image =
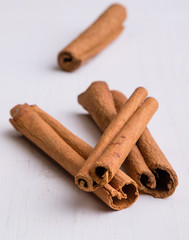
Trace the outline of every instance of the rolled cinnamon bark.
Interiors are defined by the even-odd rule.
[[[135,144],[153,115],[156,111],[158,107],[158,103],[153,97],[148,97],[140,107],[136,111],[119,132],[111,142],[106,148],[99,158],[91,167],[91,175],[95,182],[102,186],[107,183],[111,180],[126,158],[134,145]],[[108,126],[107,132],[109,128]]]
[[[60,123],[48,114],[35,105],[30,106],[45,122],[49,124],[64,141],[68,144],[78,153],[85,159],[87,159],[93,150],[93,148],[85,142],[78,137],[72,133],[67,129]],[[136,187],[136,184],[127,175],[120,170],[118,170],[118,171],[114,177],[110,184],[110,186],[106,185],[105,184],[105,188],[109,189],[110,192],[112,192],[112,195],[116,195],[119,199],[121,196],[121,194],[125,194],[130,191],[132,191],[128,194],[127,198],[131,200],[128,201],[132,202],[137,196],[137,192],[138,191],[134,190]],[[81,189],[85,189],[87,184],[87,182],[83,178],[82,183],[80,182],[79,186]],[[133,195],[134,191],[135,191],[135,193],[136,197],[133,198]],[[123,192],[122,188],[124,189],[125,193]],[[116,186],[115,189],[113,187],[111,186]],[[94,185],[94,190],[96,189]],[[119,190],[114,191],[117,189]]]
[[[92,173],[91,171],[94,164],[107,147],[111,143],[114,138],[137,109],[143,101],[147,95],[147,90],[141,87],[136,89],[130,98],[123,107],[121,111],[117,114],[100,139],[95,147],[93,152],[92,152],[83,166],[76,176],[75,179],[76,184],[81,188],[81,184],[85,181],[87,187],[82,190],[89,191],[94,191],[94,189],[103,185],[99,181],[97,182],[91,177]],[[87,91],[79,96],[79,99],[82,101],[83,98],[87,98],[87,104],[91,104],[90,99],[91,92],[94,93],[95,104],[90,105],[93,111],[91,111],[95,114],[91,114],[95,117],[97,112],[101,115],[99,109],[105,109],[103,110],[109,112],[112,110],[107,108],[114,106],[111,102],[110,94],[105,94],[110,92],[107,85],[103,84],[104,88],[98,88],[99,84],[101,87],[101,83],[97,84],[97,83],[91,85],[87,90]],[[100,121],[103,119],[99,118],[99,125],[104,125],[105,121]],[[99,108],[99,105],[108,106],[103,108]],[[99,98],[99,95],[101,95],[105,98]],[[98,171],[103,170],[99,166]],[[110,181],[110,179],[106,181],[106,183]],[[103,102],[104,99],[107,102]],[[97,101],[100,100],[100,103]]]
[[[72,42],[59,53],[58,58],[58,62],[60,67],[65,71],[71,72],[75,70],[91,58],[97,54],[118,36],[122,32],[123,28],[122,24],[126,18],[126,8],[119,4],[113,4],[87,29]]]
[[[147,128],[146,128],[140,137],[137,143],[138,146],[144,158],[146,163],[149,168],[153,173],[156,179],[156,188],[154,189],[149,188],[141,189],[144,193],[150,194],[158,198],[165,198],[173,194],[178,184],[178,179],[176,174],[172,167],[163,153]],[[118,91],[112,91],[112,93],[117,111],[119,112],[119,111],[125,103],[127,99],[124,94]]]
[[[88,88],[85,92],[81,93],[78,97],[78,102],[88,111],[90,115],[97,125],[101,130],[102,131],[104,131],[113,119],[117,114],[117,112],[114,105],[114,101],[112,95],[106,82],[100,81],[94,81]]]
[[[90,146],[84,143],[85,142],[78,138],[54,119],[36,106],[30,106],[25,104],[15,106],[11,111],[12,120],[10,119],[11,124],[26,137],[52,158],[64,168],[72,175],[75,176],[85,161],[84,158],[75,151],[74,148],[78,150],[82,154],[85,156],[90,152]],[[132,179],[122,172],[120,172],[116,179],[112,179],[111,183],[106,185],[102,189],[97,189],[94,193],[103,201],[114,210],[120,210],[129,206],[134,203],[138,196],[138,192],[136,184]],[[79,144],[78,148],[75,144]],[[70,145],[65,142],[68,141]]]
[[[109,89],[107,83],[101,81],[97,81],[92,83],[86,91],[78,96],[78,101],[89,113],[95,122],[102,132],[106,129],[117,113],[116,109],[114,105],[113,99]],[[126,167],[128,173],[136,182],[138,186],[141,190],[147,187],[154,188],[156,187],[156,181],[154,176],[147,166],[141,154],[136,145],[134,145],[133,148],[129,154],[126,161],[124,163]],[[88,171],[85,167],[85,178],[87,175],[88,182],[91,177],[88,167]],[[116,102],[119,103],[120,95]],[[121,102],[121,106],[124,104]],[[124,101],[125,103],[125,96]]]

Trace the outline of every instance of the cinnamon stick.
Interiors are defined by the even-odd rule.
[[[158,103],[153,97],[148,97],[140,107],[136,111],[124,126],[107,147],[96,162],[91,167],[91,175],[95,182],[96,182],[100,185],[103,185],[109,182],[113,177],[122,164],[136,142],[142,133],[148,123],[157,109],[158,107]],[[107,132],[109,128],[108,126]]]
[[[172,167],[154,139],[151,134],[147,127],[140,137],[137,143],[138,146],[143,156],[148,167],[152,172],[154,175],[156,179],[156,188],[154,189],[150,188],[150,187],[142,189],[141,190],[145,193],[152,195],[155,197],[160,198],[164,198],[169,196],[173,194],[178,184],[178,179],[176,174]],[[118,112],[125,103],[127,99],[121,92],[117,91],[112,91],[112,93],[114,100],[116,108]]]
[[[78,101],[89,113],[95,122],[102,132],[106,129],[112,120],[116,116],[117,112],[113,102],[113,98],[108,86],[105,82],[101,81],[97,81],[92,83],[86,91],[78,96]],[[133,148],[129,154],[126,161],[124,163],[126,167],[128,173],[136,182],[138,186],[141,190],[147,187],[154,188],[156,187],[156,181],[154,176],[147,166],[137,146],[134,144]],[[88,182],[91,177],[89,170],[89,166],[87,170],[85,167],[85,178],[87,175]],[[121,107],[123,104],[121,101]],[[125,97],[124,100],[125,103]],[[120,94],[119,97],[120,99]]]
[[[64,168],[72,175],[75,176],[82,166],[86,160],[80,155],[87,156],[92,148],[83,141],[78,138],[54,119],[36,106],[30,106],[25,104],[15,106],[11,111],[12,120],[10,119],[11,124],[20,132],[31,141],[52,158]],[[114,210],[120,210],[129,206],[134,203],[138,196],[138,193],[136,183],[124,173],[120,172],[116,179],[112,179],[111,183],[105,185],[102,189],[97,189],[94,193],[103,201]],[[79,154],[73,149],[77,149],[80,154]],[[78,143],[79,147],[76,146]]]
[[[76,184],[81,188],[86,191],[95,191],[93,190],[102,185],[99,181],[97,183],[92,177],[92,173],[91,168],[97,160],[114,138],[118,134],[125,124],[137,109],[143,101],[147,95],[147,90],[141,87],[136,89],[130,98],[126,103],[120,112],[113,120],[104,133],[85,163],[81,169],[76,176],[75,179]],[[105,88],[103,92],[101,92],[101,88],[96,87],[96,84],[92,84],[85,93],[81,94],[78,98],[82,101],[83,97],[87,99],[86,104],[90,104],[93,111],[91,111],[94,118],[98,111],[100,116],[100,109],[103,109],[108,112],[112,110],[108,108],[108,106],[112,107],[114,102],[110,105],[112,98],[110,98],[111,94],[109,90],[107,85],[105,84]],[[94,93],[95,104],[90,103],[91,97],[91,92]],[[84,187],[79,185],[85,180],[87,188],[82,188]],[[99,125],[104,125],[105,121],[100,121],[103,119],[99,118]],[[99,108],[99,104],[103,104],[103,106],[107,106],[107,110],[106,108]],[[105,98],[98,98],[101,93]],[[107,100],[108,98],[109,102],[102,102]],[[97,101],[100,100],[100,103]],[[106,94],[109,93],[109,95]]]
[[[123,28],[122,24],[126,18],[126,9],[122,5],[118,4],[113,4],[89,27],[73,41],[60,52],[58,56],[58,63],[62,70],[70,72],[74,71],[91,58],[96,55],[104,48],[110,43],[122,32]]]

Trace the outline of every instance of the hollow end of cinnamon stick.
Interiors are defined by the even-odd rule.
[[[71,72],[75,70],[80,67],[82,63],[81,59],[76,58],[71,52],[70,52],[63,51],[58,54],[58,60],[59,66],[60,66],[62,70],[69,72]]]
[[[164,166],[156,164],[154,167],[154,169],[152,171],[155,177],[156,181],[156,185],[155,189],[153,189],[150,187],[144,188],[146,189],[141,189],[141,192],[152,195],[153,197],[158,198],[166,198],[172,195],[174,192],[178,184],[178,179],[176,174],[173,169],[168,168]]]
[[[127,208],[133,204],[137,199],[139,194],[138,193],[137,186],[136,186],[132,184],[127,184],[129,185],[124,185],[121,190],[127,197],[125,198],[120,199],[116,196],[117,197],[112,197],[113,203],[113,207],[115,210],[119,210],[122,209]]]
[[[156,187],[156,183],[155,178],[153,174],[149,174],[149,172],[143,172],[139,177],[140,187],[141,191],[144,187],[146,188],[155,189]]]
[[[108,183],[112,178],[112,173],[110,168],[107,164],[103,162],[104,163],[100,162],[96,162],[92,167],[90,171],[91,176],[94,181],[99,185],[97,186],[103,186],[103,185]]]
[[[75,184],[82,190],[88,192],[92,192],[96,190],[96,188],[98,188],[99,187],[95,181],[93,181],[93,179],[89,177],[82,174],[81,176],[81,174],[77,174],[75,177]]]
[[[139,195],[138,189],[137,185],[132,179],[128,180],[128,182],[124,184],[119,183],[113,179],[110,183],[110,185],[104,185],[104,187],[99,188],[94,191],[95,195],[99,196],[97,195],[101,194],[104,190],[107,193],[102,195],[104,196],[110,196],[107,198],[101,198],[105,203],[113,209],[116,210],[121,210],[130,207],[137,199]],[[108,186],[112,186],[117,190],[112,192]]]

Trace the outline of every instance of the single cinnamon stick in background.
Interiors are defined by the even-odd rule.
[[[176,174],[172,167],[165,156],[152,136],[149,131],[147,127],[140,137],[137,143],[138,146],[144,158],[146,163],[149,168],[153,173],[156,179],[156,188],[154,189],[149,188],[141,189],[144,193],[147,193],[153,195],[154,197],[163,198],[167,197],[173,194],[178,184],[178,179]],[[112,93],[117,111],[119,112],[119,111],[128,99],[121,92],[117,91],[112,91]]]
[[[59,53],[58,58],[58,62],[60,67],[65,71],[71,72],[75,70],[91,58],[97,54],[118,36],[122,32],[123,28],[122,24],[126,18],[126,9],[122,5],[118,4],[113,4],[87,29],[72,42]]]
[[[116,109],[114,104],[112,95],[108,87],[107,83],[101,81],[97,81],[92,83],[86,91],[78,96],[78,101],[89,113],[95,122],[102,132],[105,130],[117,113]],[[140,189],[147,188],[145,187],[156,188],[156,181],[154,176],[147,166],[141,154],[136,145],[134,145],[132,150],[129,154],[126,161],[128,174],[136,181]],[[88,169],[85,169],[85,176],[89,179],[91,178],[89,171],[86,171]]]
[[[65,139],[69,142],[74,146],[78,143],[81,148],[85,145],[83,141],[78,138],[65,128],[59,123],[54,119],[36,106],[30,106],[26,104],[15,106],[11,111],[11,116],[13,117],[10,121],[12,125],[26,137],[51,157],[58,163],[68,171],[71,175],[75,176],[85,161],[83,157],[78,154],[71,146],[67,144],[65,140],[61,136],[61,134],[66,135]],[[120,172],[116,179],[112,179],[111,183],[106,185],[102,189],[97,189],[94,193],[109,206],[113,209],[120,210],[129,206],[137,199],[138,195],[137,187],[135,182],[125,174],[122,172]],[[90,148],[91,147],[86,145],[84,148],[85,149],[79,152],[85,152],[84,155],[86,155]]]
[[[76,184],[81,188],[81,184],[85,181],[87,187],[82,190],[89,191],[94,191],[94,189],[100,186],[99,182],[94,181],[91,177],[91,168],[100,156],[105,150],[109,144],[113,141],[114,138],[120,131],[125,124],[137,109],[147,96],[147,90],[141,87],[137,89],[136,89],[119,113],[113,120],[104,133],[98,142],[94,149],[81,169],[76,176],[75,179]],[[92,84],[87,91],[79,96],[79,99],[85,98],[87,93],[88,96],[90,96],[90,92],[94,90],[94,96],[96,100],[99,100],[98,95],[102,93],[100,88],[93,88],[93,84]],[[96,104],[92,105],[93,111],[96,112],[101,108],[99,108],[99,104],[100,103],[96,102]],[[114,104],[109,105],[111,101],[110,102],[111,99],[108,95],[107,98],[100,99],[101,100],[101,104],[103,104],[103,99],[105,100],[109,99],[110,100],[104,104],[108,104],[110,107]],[[103,96],[105,96],[107,92],[111,94],[108,88],[105,88],[103,92],[102,91]],[[100,124],[103,123],[104,125],[104,122],[100,117]],[[90,101],[90,97],[87,97],[88,101]],[[107,111],[109,111],[108,108]],[[106,107],[105,110],[106,112]]]

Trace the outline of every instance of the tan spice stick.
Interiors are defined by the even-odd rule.
[[[100,81],[96,81],[91,84],[85,92],[81,93],[78,97],[78,101],[90,114],[92,118],[100,129],[103,131],[105,130],[115,116],[117,115],[117,112],[114,105],[114,101],[112,95],[106,82]],[[111,121],[110,120],[111,117]]]
[[[75,70],[91,58],[96,55],[104,48],[110,43],[122,32],[123,28],[122,24],[126,18],[126,9],[119,4],[113,4],[89,27],[80,35],[72,42],[59,53],[58,58],[58,62],[60,67],[65,71],[71,72]]]
[[[160,198],[164,198],[169,196],[173,194],[178,184],[178,179],[176,174],[172,167],[165,156],[152,136],[149,131],[147,127],[140,137],[137,143],[138,146],[149,168],[153,173],[156,179],[157,184],[155,189],[151,189],[150,187],[142,189],[140,190],[155,197]],[[127,99],[124,94],[118,91],[112,91],[112,93],[117,111],[118,112],[125,103]],[[124,162],[127,163],[127,161]]]
[[[132,150],[129,154],[125,161],[124,160],[123,166],[126,170],[130,177],[135,180],[137,184],[140,191],[142,192],[146,192],[149,188],[153,190],[156,186],[156,181],[155,177],[151,171],[148,167],[142,155],[137,146],[135,144]],[[115,91],[111,91],[113,97],[116,110],[117,110],[118,113],[126,101],[128,99],[121,92],[114,90]],[[111,120],[111,113],[109,113],[109,120]]]
[[[92,83],[88,89],[83,93],[79,95],[78,100],[81,105],[87,110],[95,122],[102,132],[106,129],[112,120],[117,114],[117,112],[109,89],[107,83],[102,81],[98,81]],[[132,150],[129,154],[126,161],[124,163],[126,162],[128,174],[135,180],[140,190],[147,187],[155,188],[156,184],[155,178],[154,176],[147,166],[141,154],[136,145],[134,145]],[[85,180],[92,183],[92,179],[90,175],[90,165],[88,167],[80,171],[80,176],[82,180],[82,175],[85,175]],[[106,145],[104,139],[100,145],[100,147],[104,143],[106,148]],[[76,178],[79,178],[77,174]],[[123,104],[121,102],[121,107]],[[101,152],[105,149],[103,148]],[[83,171],[82,173],[81,175],[81,171]],[[125,97],[124,100],[125,103]]]
[[[31,107],[47,124],[53,128],[56,133],[69,145],[81,156],[86,160],[92,151],[94,149],[88,144],[80,138],[75,135],[65,127],[62,124],[47,113],[41,109],[36,105],[31,105]]]
[[[52,117],[35,105],[31,105],[32,109],[36,112],[37,112],[40,117],[53,128],[60,137],[67,143],[77,152],[84,158],[87,159],[92,151],[93,151],[93,148],[85,142],[72,133],[67,129],[60,123]],[[118,197],[122,194],[123,194],[122,188],[124,189],[124,193],[128,195],[127,198],[130,199],[130,202],[134,202],[132,201],[137,197],[136,184],[124,173],[120,170],[118,170],[113,179],[110,183],[111,186],[116,186],[115,189],[114,188],[110,189],[110,185],[108,188],[108,184],[104,186],[113,192],[112,193],[114,196],[116,191],[117,198]],[[84,178],[82,182],[80,181],[79,187],[82,189],[87,188],[87,180],[86,182]],[[132,196],[136,196],[135,198]],[[95,185],[94,188],[95,190]]]
[[[78,138],[70,132],[59,123],[49,115],[44,112],[36,106],[30,106],[25,104],[15,106],[11,111],[11,116],[13,117],[10,121],[12,125],[26,137],[30,140],[51,157],[58,163],[68,171],[71,175],[75,176],[83,164],[85,160],[70,146],[69,146],[60,135],[65,133],[67,135],[66,139],[70,141],[75,147],[75,143],[79,143],[79,145],[82,149],[84,142]],[[122,172],[117,177],[117,179],[112,179],[111,184],[107,184],[102,188],[95,191],[94,193],[109,206],[113,209],[120,210],[129,206],[137,199],[138,193],[136,185],[134,181]],[[91,147],[86,145],[81,152],[87,151]],[[70,133],[71,137],[68,137]],[[51,124],[50,126],[49,121]]]
[[[135,144],[158,107],[158,103],[153,97],[148,97],[140,107],[136,111],[120,131],[113,140],[107,147],[96,162],[91,167],[91,175],[95,182],[101,185],[108,183],[113,177],[122,164],[134,145]],[[108,131],[109,127],[105,130]]]
[[[111,123],[105,131],[101,138],[95,147],[94,150],[90,155],[80,171],[78,173],[75,178],[75,181],[77,185],[81,188],[86,191],[93,191],[102,184],[98,184],[91,176],[91,168],[106,148],[111,142],[118,133],[143,101],[147,95],[147,90],[141,87],[137,89],[136,89],[130,98],[123,107],[119,114],[115,117]],[[102,88],[94,88],[97,90],[94,95],[98,98],[99,94],[100,94],[106,95],[106,91],[107,92],[111,93],[107,87],[105,92],[104,90],[101,94],[100,92]],[[84,95],[89,94],[90,97],[90,92],[93,91],[93,84],[92,84],[87,91],[79,96],[79,98],[83,98]],[[87,183],[86,186],[82,184],[83,182]],[[88,98],[89,100],[90,102],[90,98]],[[99,167],[98,170],[100,169]]]

